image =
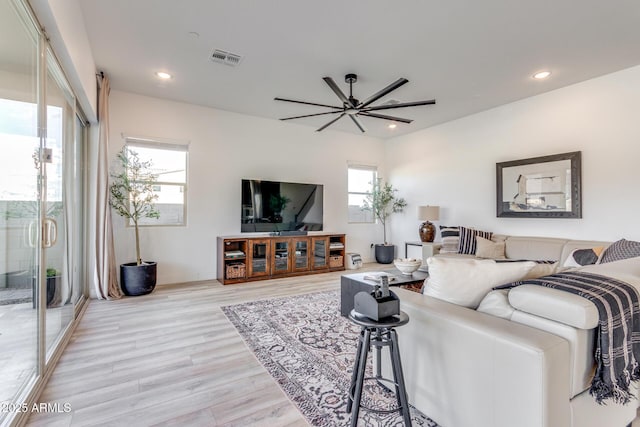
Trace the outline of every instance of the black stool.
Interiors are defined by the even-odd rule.
[[[359,337],[356,357],[353,370],[347,405],[347,413],[352,413],[351,420],[351,427],[356,427],[360,408],[377,413],[389,413],[398,411],[402,414],[405,426],[410,427],[411,423],[410,413],[399,352],[397,334],[394,328],[409,323],[409,317],[406,313],[401,311],[399,315],[381,319],[377,321],[361,315],[352,310],[348,317],[354,323],[361,326],[361,332]],[[365,380],[375,380],[382,384],[383,380],[392,383],[395,387],[395,391],[398,407],[387,410],[380,410],[366,407],[361,405],[363,386]],[[388,347],[390,352],[394,381],[382,377],[380,360],[382,347]],[[376,355],[375,377],[365,378],[366,363],[371,346],[375,347]]]

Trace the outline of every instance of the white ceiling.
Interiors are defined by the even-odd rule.
[[[111,88],[262,117],[277,118],[321,112],[327,109],[275,101],[274,96],[340,106],[339,100],[321,78],[330,75],[346,93],[345,73],[357,73],[360,79],[354,86],[354,97],[362,100],[403,76],[410,82],[373,104],[378,105],[390,99],[406,102],[436,98],[437,105],[388,110],[381,113],[414,119],[412,124],[400,124],[392,131],[385,120],[362,118],[370,136],[385,138],[401,135],[537,94],[640,64],[640,2],[633,0],[553,0],[521,1],[507,0],[461,1],[415,0],[271,0],[80,0],[97,67],[111,76]],[[212,62],[209,57],[215,47],[244,56],[237,68]],[[295,125],[307,125],[310,133],[328,121],[329,115],[286,122]],[[323,132],[338,130],[361,133],[351,121],[345,117]],[[553,76],[543,82],[531,79],[533,72],[549,68]],[[175,77],[164,84],[154,77],[155,71],[167,71]]]

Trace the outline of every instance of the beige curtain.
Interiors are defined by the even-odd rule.
[[[110,88],[109,78],[102,73],[98,77],[99,86],[98,105],[99,136],[98,141],[97,176],[96,203],[96,253],[94,282],[96,289],[96,296],[100,299],[118,299],[124,296],[118,284],[113,237],[111,209],[108,202],[109,198],[109,97]]]

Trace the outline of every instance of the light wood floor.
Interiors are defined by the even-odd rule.
[[[218,307],[242,302],[338,288],[342,272],[223,286],[216,281],[158,287],[151,295],[112,301],[92,301],[57,366],[39,401],[71,404],[71,412],[33,414],[27,426],[70,426],[103,425],[118,426],[167,425],[211,426],[224,425],[307,426],[306,421],[248,349],[235,329]]]
[[[34,309],[31,302],[14,304],[0,305],[0,403],[6,404],[12,401],[21,387],[35,375],[37,359],[37,329],[38,311]],[[69,304],[64,306],[46,308],[46,340],[47,348],[50,349],[62,330],[70,324],[74,311],[73,305]]]
[[[71,412],[32,414],[27,426],[178,426],[308,426],[307,422],[245,345],[235,329],[218,307],[242,302],[339,288],[340,272],[225,286],[215,281],[158,287],[151,295],[123,299],[118,301],[92,301],[38,402],[71,404]],[[378,265],[370,264],[367,269],[380,269]],[[640,422],[637,418],[633,427],[640,427]]]

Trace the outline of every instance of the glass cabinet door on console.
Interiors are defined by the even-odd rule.
[[[267,276],[270,274],[269,255],[269,240],[250,240],[250,247],[248,264],[249,268],[249,277]]]
[[[312,269],[323,269],[329,267],[328,262],[328,238],[324,237],[312,237]]]
[[[272,270],[272,274],[283,273],[289,272],[291,270],[290,265],[290,255],[289,257],[290,243],[292,243],[288,240],[276,240],[272,242],[272,264],[271,266]]]
[[[294,249],[294,253],[293,260],[294,258],[293,269],[295,271],[305,271],[309,270],[309,238],[296,239],[298,238],[292,240],[292,245]]]

